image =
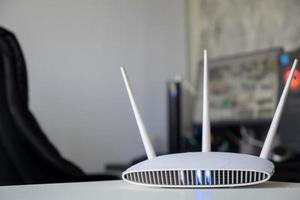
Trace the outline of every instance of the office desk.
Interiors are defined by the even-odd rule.
[[[154,200],[180,199],[211,200],[221,199],[224,200],[232,200],[237,199],[250,200],[264,199],[277,200],[300,199],[300,184],[292,183],[270,182],[257,186],[236,188],[214,189],[171,189],[149,188],[131,185],[121,181],[105,181],[101,182],[70,183],[62,184],[50,184],[38,185],[16,186],[4,186],[0,187],[0,199],[3,200],[53,200],[59,199],[64,200],[99,200],[103,199],[108,200],[112,199],[121,200],[134,200],[138,199],[145,200],[149,199]]]

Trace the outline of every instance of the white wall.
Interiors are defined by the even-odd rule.
[[[190,48],[189,57],[190,66],[189,75],[193,83],[195,82],[199,60],[202,60],[202,51],[204,48],[208,50],[208,58],[215,58],[239,54],[245,52],[250,52],[277,47],[282,47],[288,51],[296,49],[300,46],[300,41],[299,37],[300,31],[299,14],[300,4],[300,0],[253,0],[249,1],[231,0],[224,1],[220,0],[187,0],[189,32],[189,44]]]
[[[65,157],[73,161],[88,172],[98,172],[103,170],[106,162],[125,162],[144,153],[144,151],[132,113],[119,70],[119,65],[126,65],[142,112],[152,139],[155,139],[155,146],[160,150],[165,151],[167,147],[166,100],[166,80],[177,74],[184,74],[186,60],[185,53],[184,0],[34,0],[0,0],[0,25],[12,30],[18,37],[26,57],[29,79],[31,108],[48,136]]]

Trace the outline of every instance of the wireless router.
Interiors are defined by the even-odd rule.
[[[271,147],[272,142],[276,132],[284,105],[292,78],[298,61],[295,59],[290,73],[281,96],[268,132],[266,139],[259,157],[251,155],[234,153],[211,152],[210,139],[209,101],[208,96],[208,82],[207,53],[204,49],[204,68],[203,91],[203,111],[202,152],[180,153],[165,155],[156,157],[148,135],[136,103],[130,85],[125,69],[121,67],[122,74],[142,140],[145,148],[148,159],[137,164],[127,169],[122,175],[123,180],[129,183],[146,186],[174,188],[227,187],[247,186],[262,183],[270,179],[274,172],[274,166],[272,162],[267,160]]]

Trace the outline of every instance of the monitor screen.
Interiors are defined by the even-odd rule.
[[[280,48],[270,49],[272,50],[261,51],[218,59],[208,60],[209,78],[209,90],[210,112],[210,118],[213,123],[244,123],[266,121],[271,119],[277,103],[278,87],[279,56],[282,52]],[[202,72],[203,66],[201,62],[200,67],[198,86],[199,90],[196,103],[196,110],[194,114],[194,119],[195,123],[202,123]]]

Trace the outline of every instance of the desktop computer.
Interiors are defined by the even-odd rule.
[[[270,124],[280,94],[287,78],[288,72],[294,58],[300,57],[300,49],[293,51],[287,52],[280,48],[275,48],[264,50],[226,57],[208,60],[209,66],[209,83],[210,116],[212,123],[213,133],[225,132],[231,132],[230,137],[234,137],[239,136],[240,128],[246,127],[249,134],[258,139],[263,139],[266,127]],[[169,132],[169,146],[172,153],[189,150],[196,150],[201,148],[201,139],[202,111],[202,93],[201,88],[202,78],[202,63],[200,60],[199,69],[199,77],[196,94],[192,94],[185,86],[180,79],[173,80],[168,82]],[[300,78],[292,81],[289,97],[286,103],[282,119],[279,126],[279,137],[277,141],[288,147],[293,151],[300,152],[300,137],[296,137],[300,131],[300,124],[296,122],[300,117]],[[296,77],[300,75],[300,69],[295,72]],[[241,145],[236,143],[235,151]],[[218,137],[214,141],[218,144]],[[219,138],[225,136],[218,134]],[[259,140],[256,144],[259,148]],[[292,122],[293,126],[289,126]]]
[[[272,49],[264,50],[220,58],[214,59],[208,59],[209,73],[209,89],[210,111],[212,142],[212,151],[218,151],[239,152],[243,153],[256,154],[260,151],[277,104],[285,83],[294,58],[300,58],[300,49],[293,51],[285,51],[281,48],[274,48]],[[192,94],[181,80],[171,81],[168,83],[169,125],[169,142],[170,152],[188,152],[201,150],[202,136],[202,70],[202,61],[200,61],[199,67],[198,84],[196,86],[196,93]],[[275,160],[283,152],[289,152],[282,156],[288,158],[275,163],[278,173],[273,178],[273,180],[287,181],[300,181],[299,168],[295,163],[299,163],[300,141],[299,133],[300,131],[300,123],[297,122],[300,117],[300,71],[298,68],[294,74],[296,78],[292,82],[290,86],[290,92],[286,102],[279,126],[272,159]]]

